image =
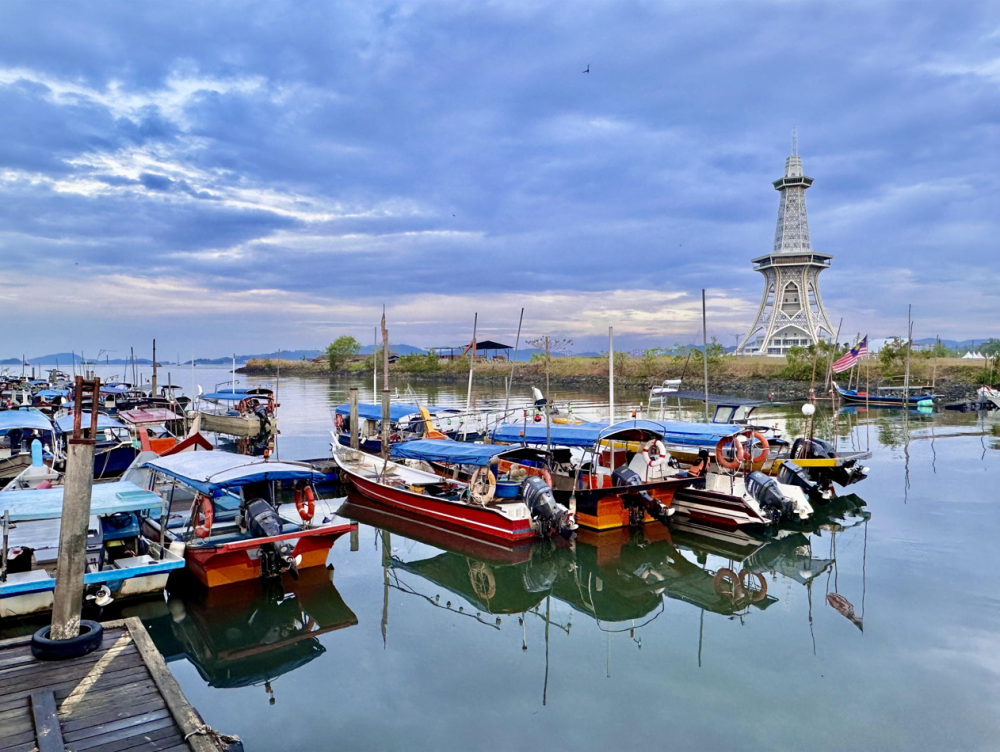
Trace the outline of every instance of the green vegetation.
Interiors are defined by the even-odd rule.
[[[346,364],[351,357],[360,353],[362,346],[354,337],[345,335],[338,338],[326,348],[326,354],[329,364],[331,370],[339,370]]]
[[[402,373],[434,373],[441,370],[441,361],[437,354],[432,350],[426,354],[422,355],[418,353],[400,356],[394,368]]]

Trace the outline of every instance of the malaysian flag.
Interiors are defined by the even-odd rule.
[[[859,357],[868,353],[867,344],[867,336],[831,365],[833,373],[838,373],[852,368],[857,362]]]

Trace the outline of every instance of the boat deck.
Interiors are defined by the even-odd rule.
[[[210,730],[186,699],[139,620],[135,618],[105,623],[102,645],[88,655],[64,661],[39,661],[32,656],[29,636],[0,641],[0,752],[54,752],[91,750],[95,752],[155,750],[211,752],[243,750],[239,741],[230,744]]]

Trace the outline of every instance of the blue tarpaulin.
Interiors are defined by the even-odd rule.
[[[149,491],[141,489],[133,483],[125,481],[110,483],[97,483],[92,486],[90,514],[95,515],[108,515],[118,512],[137,511],[161,507],[163,501],[161,497]],[[64,487],[57,488],[8,491],[0,493],[0,516],[9,509],[11,522],[60,518],[62,514]]]
[[[193,451],[153,459],[141,465],[169,476],[202,493],[211,494],[216,490],[237,487],[260,481],[310,480],[319,484],[325,479],[324,474],[307,465],[272,461],[220,451]]]
[[[720,438],[737,433],[741,429],[738,425],[727,426],[718,424],[669,421],[630,420],[611,425],[593,422],[574,425],[552,424],[550,428],[551,445],[566,447],[592,447],[601,439],[607,439],[632,430],[638,430],[657,435],[670,443],[697,446],[717,443]],[[546,427],[544,423],[512,424],[500,425],[492,434],[493,440],[511,443],[546,444]]]
[[[416,404],[395,402],[390,404],[390,421],[397,421],[407,416],[414,415],[419,415],[420,406]],[[358,408],[359,417],[365,419],[381,420],[382,414],[382,408],[380,404],[366,403],[359,403]],[[336,407],[336,413],[345,416],[350,416],[350,404],[344,404]],[[432,415],[441,409],[435,406],[426,405],[424,406]]]
[[[12,410],[0,411],[0,432],[5,432],[14,428],[36,429],[44,431],[53,431],[52,425],[48,417],[37,410],[31,409]]]
[[[445,440],[420,439],[393,444],[390,456],[394,459],[410,459],[453,464],[484,466],[489,464],[494,457],[516,449],[516,447],[497,445],[488,445]]]
[[[106,428],[126,428],[123,424],[107,415],[98,412],[98,430],[102,430]],[[56,419],[54,422],[59,431],[63,433],[71,433],[73,429],[74,415],[65,415]],[[91,413],[88,411],[83,411],[81,415],[81,427],[88,430],[91,425]]]

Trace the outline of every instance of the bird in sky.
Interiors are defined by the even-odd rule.
[[[587,68],[582,72],[584,73],[589,73],[590,71],[590,65],[589,62]]]

